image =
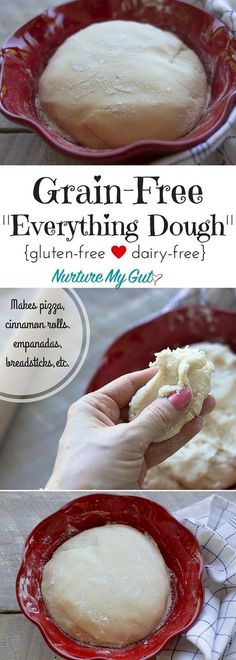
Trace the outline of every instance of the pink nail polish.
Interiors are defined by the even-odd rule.
[[[182,410],[190,403],[192,396],[191,391],[187,388],[185,388],[185,389],[168,397],[168,399],[177,411],[181,411]]]

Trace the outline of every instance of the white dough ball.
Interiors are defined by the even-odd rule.
[[[160,623],[167,610],[170,593],[170,577],[164,561],[155,542],[135,529],[125,525],[114,524],[93,528],[80,533],[61,545],[44,568],[41,588],[44,601],[51,616],[58,626],[73,638],[96,646],[121,647],[143,639],[149,635]]]
[[[157,374],[135,393],[130,403],[129,412],[129,417],[130,421],[138,416],[143,409],[151,403],[158,397],[167,397],[176,392],[179,392],[185,388],[189,388],[192,393],[192,399],[186,411],[175,425],[170,429],[157,438],[157,442],[163,441],[177,434],[186,423],[190,421],[196,416],[200,414],[204,400],[209,393],[211,385],[211,375],[214,370],[214,365],[207,357],[205,352],[196,348],[187,346],[184,348],[178,348],[174,350],[165,349],[155,355],[156,359],[150,366],[157,366],[158,370]]]
[[[137,22],[119,20],[94,24],[76,33],[65,41],[57,50],[49,61],[39,81],[39,97],[42,108],[47,117],[76,142],[93,149],[102,149],[119,147],[141,140],[175,140],[189,133],[199,121],[203,113],[207,96],[207,82],[204,68],[198,56],[173,34],[150,25]]]

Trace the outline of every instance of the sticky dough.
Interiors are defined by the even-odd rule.
[[[58,49],[49,61],[39,81],[39,97],[42,108],[46,116],[74,141],[93,149],[102,149],[119,147],[140,140],[174,140],[187,134],[198,122],[203,114],[207,96],[207,81],[203,66],[198,56],[173,34],[147,24],[129,21],[111,21],[91,25],[68,38]]]
[[[160,623],[167,610],[170,596],[170,576],[162,556],[153,540],[129,526],[115,524],[90,529],[75,536],[60,546],[44,568],[41,588],[44,601],[51,616],[64,631],[75,639],[97,646],[120,647],[131,644],[148,636]]]
[[[197,345],[206,352],[207,356],[215,365],[215,372],[212,377],[212,393],[216,399],[216,409],[204,419],[204,426],[200,433],[171,457],[158,466],[149,471],[145,483],[145,488],[156,489],[223,489],[236,484],[236,413],[235,409],[236,395],[236,355],[225,345],[218,343],[203,343]]]
[[[173,393],[179,392],[188,386],[192,393],[192,400],[185,413],[175,425],[156,439],[157,443],[163,441],[177,434],[185,424],[191,420],[200,413],[203,402],[209,393],[211,382],[211,375],[214,370],[213,364],[208,360],[204,351],[188,346],[184,348],[178,348],[174,350],[166,349],[154,355],[157,359],[149,366],[158,366],[158,373],[144,386],[137,391],[130,402],[129,415],[129,419],[131,420],[138,416],[143,409],[151,403],[158,397],[167,397]]]

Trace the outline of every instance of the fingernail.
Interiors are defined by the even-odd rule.
[[[192,396],[192,395],[191,391],[187,388],[183,389],[183,390],[168,397],[168,399],[177,411],[181,411],[182,410],[190,403]]]

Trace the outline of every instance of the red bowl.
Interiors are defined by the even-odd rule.
[[[26,542],[21,566],[17,577],[16,592],[19,605],[26,617],[37,625],[47,643],[54,652],[69,660],[97,659],[116,660],[147,660],[160,652],[169,640],[186,630],[195,622],[203,606],[203,592],[202,579],[203,561],[201,551],[197,541],[192,534],[161,506],[147,499],[134,496],[102,494],[93,494],[76,499],[41,522],[31,533]],[[157,544],[172,574],[173,599],[171,609],[167,619],[159,630],[153,633],[145,640],[121,649],[108,649],[88,646],[74,640],[65,634],[51,619],[43,603],[40,586],[43,568],[57,548],[65,541],[78,533],[95,526],[100,526],[109,523],[117,523],[129,525],[152,537]]]
[[[107,0],[101,3],[93,0],[77,0],[47,11],[25,25],[6,41],[1,53],[1,84],[0,109],[8,118],[34,130],[51,145],[67,155],[81,160],[100,164],[134,162],[147,162],[159,156],[189,149],[206,140],[221,127],[228,117],[234,105],[236,96],[236,40],[226,26],[220,21],[204,11],[178,0],[165,0],[165,2],[146,3],[142,0],[123,2],[119,0]],[[92,150],[70,142],[47,126],[37,109],[36,100],[39,78],[49,59],[55,51],[66,38],[90,24],[114,19],[133,20],[151,24],[174,33],[199,55],[208,77],[210,92],[209,104],[197,126],[186,136],[175,141],[139,141],[121,148],[102,150]]]
[[[117,339],[107,350],[101,360],[96,371],[87,388],[87,393],[96,390],[121,375],[140,369],[145,369],[154,357],[154,353],[158,352],[167,347],[174,348],[197,342],[207,341],[212,342],[220,342],[229,346],[236,353],[236,313],[204,306],[194,306],[176,309],[159,316],[155,316],[131,328]]]

